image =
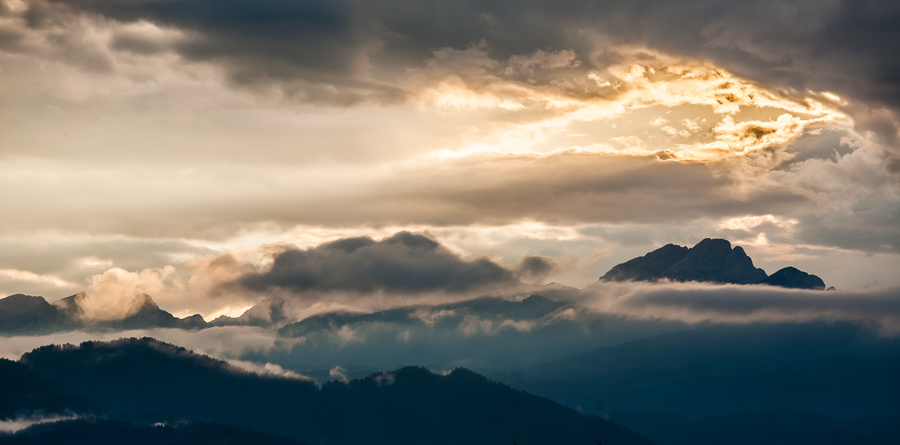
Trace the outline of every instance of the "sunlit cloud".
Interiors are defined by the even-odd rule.
[[[301,26],[317,13],[303,6],[281,12],[279,2],[235,2],[237,28],[216,20],[215,2],[177,2],[168,9],[151,2],[110,3],[3,0],[0,10],[0,147],[0,189],[17,191],[0,195],[0,283],[7,292],[43,293],[51,300],[84,290],[97,297],[145,292],[178,315],[236,315],[257,301],[216,287],[239,272],[205,263],[226,254],[243,267],[258,271],[271,265],[271,251],[287,243],[302,249],[350,236],[382,238],[403,230],[433,234],[463,256],[485,256],[511,270],[525,256],[552,258],[558,267],[542,278],[584,287],[611,265],[674,240],[718,234],[754,247],[770,261],[809,261],[840,275],[845,287],[887,281],[898,250],[899,129],[886,57],[869,56],[883,50],[881,33],[858,32],[865,44],[836,39],[831,27],[869,31],[829,5],[806,10],[823,28],[801,31],[792,24],[766,22],[766,39],[759,36],[745,4],[713,9],[655,4],[663,14],[621,24],[612,18],[633,15],[631,4],[529,5],[538,21],[478,4],[459,2],[460,19],[452,22],[400,14],[407,6],[390,3],[362,8],[355,2],[327,4],[328,26]],[[843,265],[836,256],[884,254],[880,267],[872,259]],[[239,17],[277,18],[285,27],[243,22]],[[588,227],[620,236],[585,236]],[[622,235],[625,225],[645,233]]]
[[[58,415],[54,416],[43,416],[21,417],[10,419],[6,419],[0,420],[0,433],[15,433],[33,425],[53,422],[73,420],[79,418],[75,416],[67,416]]]
[[[23,282],[41,284],[48,284],[57,287],[63,287],[63,288],[72,286],[72,283],[66,281],[52,275],[44,275],[24,270],[12,269],[0,269],[0,280],[18,281]]]
[[[769,223],[782,228],[789,228],[797,225],[798,221],[794,219],[785,219],[769,214],[764,215],[755,215],[730,218],[723,221],[720,225],[723,229],[738,230],[745,230],[755,228],[765,223]]]

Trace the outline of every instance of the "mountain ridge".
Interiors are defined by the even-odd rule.
[[[223,362],[152,338],[133,338],[107,342],[85,342],[78,346],[43,346],[23,355],[18,363],[103,408],[105,413],[124,420],[154,418],[216,423],[281,435],[310,443],[369,444],[468,443],[480,444],[507,443],[531,444],[552,443],[592,444],[597,443],[648,444],[652,442],[621,426],[596,417],[586,416],[550,400],[520,391],[462,368],[443,374],[435,374],[421,367],[406,367],[346,382],[332,381],[318,387],[309,381],[280,376],[252,374],[230,366]]]
[[[788,266],[768,276],[763,269],[754,266],[752,260],[739,245],[732,248],[729,240],[705,238],[692,248],[670,244],[615,266],[598,279],[602,281],[658,281],[664,279],[681,282],[687,281],[738,284],[762,284],[789,288],[806,289],[825,289],[825,284],[819,277]]]
[[[179,318],[160,308],[148,294],[139,294],[135,296],[136,310],[119,319],[91,319],[85,316],[83,305],[84,299],[89,298],[83,291],[53,302],[48,302],[44,297],[16,294],[0,299],[0,333],[7,334],[35,335],[81,329],[92,330],[117,330],[159,328],[174,328],[191,329],[207,327],[208,323],[198,314],[183,318]]]

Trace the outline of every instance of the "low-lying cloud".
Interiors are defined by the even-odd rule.
[[[18,360],[22,355],[39,347],[51,344],[71,344],[76,345],[89,341],[113,341],[125,338],[140,338],[149,337],[185,348],[197,353],[223,360],[236,368],[255,374],[279,376],[292,379],[311,380],[304,375],[283,367],[279,364],[260,360],[260,356],[265,356],[275,351],[290,351],[292,346],[302,341],[301,339],[281,338],[275,332],[258,327],[242,326],[229,326],[195,330],[169,329],[165,328],[130,330],[114,332],[99,332],[75,331],[36,336],[22,336],[4,337],[0,345],[0,358]],[[0,431],[15,431],[37,423],[61,420],[56,418],[48,419],[21,418],[0,422]],[[253,356],[252,361],[246,357]]]
[[[77,419],[77,416],[64,416],[56,415],[58,416],[38,417],[19,417],[12,419],[6,419],[0,420],[0,434],[5,433],[15,433],[36,424],[48,423],[60,421],[64,421]]]
[[[3,337],[0,347],[0,358],[16,360],[26,353],[40,346],[51,344],[79,344],[86,341],[111,341],[123,338],[137,338],[150,337],[223,360],[237,359],[248,353],[263,353],[279,348],[288,348],[297,341],[290,339],[280,339],[275,333],[258,327],[240,326],[228,326],[189,331],[180,329],[146,329],[112,332],[106,331],[102,332],[72,331],[47,335]]]
[[[830,291],[800,290],[758,285],[712,285],[696,283],[599,283],[582,291],[582,297],[578,304],[596,311],[643,319],[659,319],[683,321],[689,323],[703,323],[804,322],[818,320],[833,321],[846,320],[879,326],[883,335],[900,335],[900,287],[886,287],[847,291],[840,290]]]

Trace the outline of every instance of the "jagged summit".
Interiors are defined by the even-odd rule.
[[[664,274],[666,270],[680,261],[687,255],[689,248],[672,244],[667,244],[661,248],[651,252],[642,257],[636,258],[624,263],[617,265],[604,275],[600,280],[607,281],[647,281],[657,279]]]
[[[706,238],[691,248],[670,244],[664,246],[645,255],[617,265],[600,278],[601,281],[656,281],[662,279],[684,282],[689,281],[738,284],[767,284],[776,286],[809,289],[824,289],[824,282],[817,276],[808,274],[791,267],[780,270],[769,277],[764,270],[754,266],[752,260],[740,246],[733,247],[728,240]]]
[[[47,333],[55,331],[57,326],[66,325],[66,317],[54,306],[48,303],[43,297],[15,294],[0,300],[0,331],[9,333],[22,334],[34,333],[36,334]]]
[[[793,288],[810,289],[825,289],[825,284],[821,278],[815,275],[809,274],[790,266],[782,269],[774,273],[761,282],[761,283],[777,286]]]
[[[0,299],[0,333],[9,334],[41,334],[80,329],[96,330],[119,329],[142,329],[163,327],[189,329],[202,328],[208,325],[199,314],[181,319],[160,308],[148,294],[136,294],[132,303],[134,310],[128,311],[128,315],[115,317],[92,318],[85,311],[86,300],[90,298],[86,293],[80,292],[50,303],[42,297],[18,294]]]

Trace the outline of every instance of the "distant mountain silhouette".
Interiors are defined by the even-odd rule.
[[[517,443],[522,445],[555,443],[578,444],[650,444],[648,440],[618,425],[596,417],[585,416],[555,403],[488,380],[470,371],[458,369],[445,375],[434,374],[422,368],[408,367],[345,383],[331,382],[320,388],[308,381],[245,372],[219,361],[150,338],[102,342],[86,342],[78,346],[44,346],[24,355],[19,362],[89,401],[104,408],[104,412],[118,419],[145,419],[149,417],[197,422],[212,422],[269,432],[316,444],[476,444]]]
[[[301,321],[287,325],[278,331],[283,336],[298,337],[314,333],[332,326],[350,325],[376,322],[412,325],[431,326],[442,324],[452,329],[456,329],[462,320],[467,316],[499,323],[508,320],[515,321],[540,319],[565,305],[565,303],[554,301],[539,295],[532,295],[521,301],[511,301],[497,297],[485,297],[453,303],[429,306],[411,306],[369,313],[332,312],[309,317]]]
[[[900,416],[900,382],[896,377],[900,372],[900,338],[884,336],[871,327],[847,322],[719,325],[663,334],[589,352],[569,355],[512,373],[501,379],[523,389],[595,413],[627,411],[667,411],[693,417],[753,410],[802,410],[837,417]]]
[[[685,328],[686,323],[663,320],[639,320],[581,310],[570,300],[556,300],[534,294],[518,302],[496,297],[487,297],[452,303],[432,305],[414,305],[367,313],[332,312],[315,315],[283,327],[277,332],[283,337],[302,339],[288,350],[284,349],[249,358],[256,361],[270,361],[309,373],[320,382],[329,379],[329,370],[336,365],[365,372],[394,369],[404,364],[425,365],[432,369],[450,369],[460,364],[479,372],[500,369],[516,369],[545,361],[559,356]]]
[[[600,278],[601,281],[654,281],[662,279],[684,282],[689,281],[740,284],[765,284],[784,287],[807,289],[824,289],[826,284],[818,277],[798,270],[792,267],[782,269],[768,277],[764,270],[754,266],[752,260],[740,246],[732,247],[729,241],[722,239],[712,239],[706,238],[692,248],[669,244],[642,256],[617,265]]]
[[[805,289],[825,289],[825,284],[822,279],[815,275],[808,274],[793,267],[786,267],[765,278],[761,283],[776,286]]]
[[[434,369],[449,369],[462,365],[479,372],[500,369],[517,369],[567,354],[685,328],[685,322],[629,319],[612,314],[600,314],[576,309],[570,296],[576,289],[553,286],[549,297],[534,294],[521,300],[487,297],[437,305],[419,304],[365,313],[334,312],[315,315],[298,322],[291,322],[292,318],[275,314],[278,322],[240,317],[223,324],[220,319],[207,323],[199,316],[177,319],[158,307],[148,298],[137,312],[122,320],[92,321],[82,319],[77,295],[49,304],[39,297],[23,297],[49,310],[51,322],[43,321],[41,330],[34,329],[35,323],[20,322],[24,308],[6,319],[0,318],[0,335],[42,334],[80,329],[113,332],[128,329],[142,329],[158,327],[193,329],[228,325],[265,327],[273,335],[290,338],[291,348],[278,348],[268,351],[249,351],[240,358],[245,360],[274,363],[310,374],[319,383],[333,379],[329,371],[335,366],[344,366],[352,377],[363,377],[373,372],[391,370],[407,365],[422,365]]]
[[[290,306],[295,302],[293,298],[284,294],[276,294],[265,299],[253,306],[237,317],[221,316],[209,322],[209,326],[271,326],[280,327],[300,321],[291,314]],[[465,300],[455,306],[451,305],[429,306],[452,310],[458,308],[479,312],[483,308],[487,309],[496,302],[513,303],[523,295],[511,294],[509,295],[476,297]],[[574,297],[580,291],[575,288],[556,283],[552,283],[545,285],[533,286],[530,290],[533,295],[540,295],[550,301]],[[379,316],[388,316],[399,315],[390,311],[384,311]],[[519,306],[514,304],[508,304],[501,307],[513,309]],[[414,310],[425,306],[410,305],[406,307]],[[493,312],[490,317],[497,316]],[[343,312],[342,316],[348,314]],[[303,309],[307,306],[303,304]]]
[[[0,299],[0,332],[14,334],[43,334],[66,329],[71,323],[64,313],[55,306],[48,303],[44,298],[19,294]]]
[[[736,445],[775,444],[858,445],[887,445],[900,443],[900,416],[852,418],[838,418],[806,411],[788,410],[758,410],[708,416],[694,420],[689,417],[671,413],[643,412],[612,413],[610,417],[646,434],[659,445],[718,445],[723,444]]]
[[[207,324],[199,314],[180,319],[159,308],[148,294],[135,295],[135,302],[138,306],[137,311],[122,319],[114,320],[90,320],[83,316],[82,302],[87,296],[83,293],[79,293],[49,304],[43,297],[18,294],[0,299],[0,334],[24,334],[28,335],[43,334],[79,329],[100,330],[115,330],[160,328],[174,328],[191,329],[207,327]]]

